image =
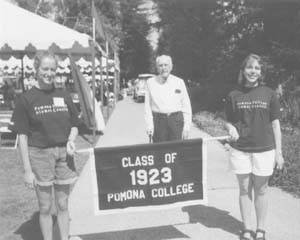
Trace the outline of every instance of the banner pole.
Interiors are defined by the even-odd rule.
[[[214,137],[210,137],[204,138],[202,139],[208,141],[213,140],[226,140],[232,138],[228,135],[225,136]]]

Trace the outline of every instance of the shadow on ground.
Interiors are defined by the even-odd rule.
[[[108,240],[153,240],[172,239],[176,238],[177,240],[178,238],[185,239],[183,238],[189,239],[189,237],[185,235],[172,226],[165,226],[161,227],[150,228],[140,229],[122,231],[94,234],[86,235],[82,235],[79,237],[83,240],[96,240],[94,239],[101,240],[103,239]]]
[[[201,205],[197,205],[193,206],[190,206],[182,208],[183,211],[188,213],[189,215],[189,222],[192,223],[199,223],[207,227],[208,228],[218,228],[230,233],[238,235],[243,226],[242,222],[233,217],[229,215],[229,212],[212,207],[205,206]]]
[[[25,222],[16,230],[15,234],[21,235],[22,239],[25,240],[37,240],[42,239],[42,234],[40,230],[39,223],[39,212],[35,212],[31,218],[31,219],[26,222]]]
[[[40,229],[39,220],[39,212],[35,212],[31,218],[31,219],[21,225],[15,232],[15,234],[20,235],[23,240],[41,240],[43,239],[42,234]],[[58,231],[57,223],[56,218],[57,217],[53,216],[53,225],[54,223],[53,230],[53,239],[58,240],[60,239]]]

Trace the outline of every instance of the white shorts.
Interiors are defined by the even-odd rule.
[[[236,149],[232,148],[230,148],[229,160],[230,168],[235,174],[248,174],[253,173],[254,175],[261,176],[270,176],[272,175],[275,164],[275,150],[273,150],[257,153],[252,153],[240,151]]]

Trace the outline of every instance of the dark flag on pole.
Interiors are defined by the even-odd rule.
[[[94,1],[92,1],[92,13],[93,17],[95,20],[96,30],[98,37],[100,37],[103,41],[107,41],[107,37],[106,33],[104,29],[104,26],[96,10],[94,3]]]
[[[75,87],[77,94],[78,92],[81,111],[83,115],[83,119],[85,124],[89,129],[93,128],[93,108],[92,110],[93,105],[90,87],[84,78],[82,74],[75,63],[74,58],[70,55],[69,54],[70,63],[72,71],[71,70],[75,86]]]
[[[93,0],[92,3],[92,16],[95,20],[95,28],[97,36],[103,40],[101,41],[108,42],[109,47],[114,51],[116,51],[118,47],[117,46],[115,42],[109,37],[106,31],[105,27],[103,23],[104,22],[101,18],[97,12],[94,2]]]

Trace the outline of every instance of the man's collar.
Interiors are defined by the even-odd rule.
[[[162,78],[159,74],[157,77],[157,79],[158,83],[163,84],[167,82],[168,81],[169,81],[171,74],[169,74],[169,77],[168,75],[167,79]]]

